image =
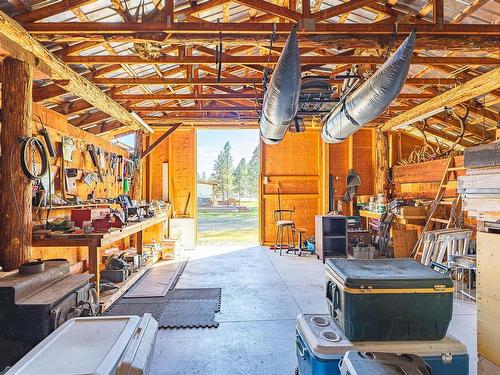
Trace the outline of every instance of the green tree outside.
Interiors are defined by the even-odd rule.
[[[233,190],[233,159],[231,153],[231,147],[229,142],[226,142],[223,149],[219,154],[217,158],[214,163],[213,173],[212,174],[211,179],[217,183],[217,184],[214,188],[216,196],[220,197],[223,201],[229,199],[230,195]]]
[[[257,146],[254,150],[251,158],[248,164],[247,182],[246,184],[247,188],[247,192],[252,196],[256,196],[258,191],[258,181],[260,170],[260,156],[259,147]]]
[[[234,188],[233,190],[238,196],[240,198],[245,195],[248,189],[248,167],[245,158],[242,158],[235,169],[233,174],[234,178]]]

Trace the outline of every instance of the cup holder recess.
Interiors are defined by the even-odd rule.
[[[323,327],[330,325],[330,324],[329,320],[324,317],[319,316],[315,316],[311,318],[311,320],[316,326]]]

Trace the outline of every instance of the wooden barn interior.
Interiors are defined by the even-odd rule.
[[[0,2],[0,373],[10,375],[131,374],[250,374],[254,375],[389,374],[500,374],[500,285],[495,275],[500,269],[500,4],[495,0],[4,0]],[[231,194],[224,196],[224,178],[199,177],[200,164],[207,161],[198,147],[206,130],[243,138],[252,129],[256,143],[252,210]],[[211,214],[229,234],[225,240],[202,244],[201,220]],[[226,217],[246,215],[256,214],[251,229],[239,227]],[[236,240],[255,229],[254,241]],[[202,188],[210,191],[203,200],[199,195]],[[234,175],[237,163],[228,165]]]

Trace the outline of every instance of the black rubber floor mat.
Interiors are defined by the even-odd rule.
[[[220,302],[221,296],[221,288],[195,288],[191,289],[175,289],[171,291],[167,294],[167,297],[172,300],[219,300]]]
[[[219,323],[215,319],[215,312],[218,307],[218,302],[215,300],[169,300],[162,313],[159,320],[159,328],[213,328],[218,327]]]
[[[118,301],[119,304],[158,304],[162,305],[166,304],[168,300],[167,297],[138,297],[136,298],[123,298]]]
[[[142,303],[122,303],[120,302],[114,305],[103,314],[105,316],[114,316],[133,315],[142,316],[146,313],[150,313],[156,320],[159,320],[162,314],[162,312],[166,304],[166,300],[163,301],[163,303],[144,303],[145,298],[141,298]]]

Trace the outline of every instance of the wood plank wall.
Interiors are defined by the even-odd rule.
[[[297,227],[302,227],[308,230],[304,238],[314,235],[314,215],[322,213],[323,207],[322,199],[323,195],[323,156],[320,132],[316,130],[309,130],[304,133],[287,133],[283,141],[276,145],[269,146],[261,142],[260,146],[261,160],[261,172],[260,187],[261,197],[259,201],[260,207],[260,241],[264,244],[273,244],[276,228],[272,212],[278,208],[278,186],[280,190],[281,204],[281,209],[295,209],[292,219],[295,221]]]
[[[183,214],[187,199],[190,193],[189,205],[186,213],[191,217],[195,217],[196,211],[196,129],[192,128],[184,129],[180,128],[173,133],[150,154],[143,161],[143,167],[147,172],[143,176],[143,195],[152,199],[162,199],[163,191],[163,163],[169,163],[169,195],[170,201],[176,214]],[[149,141],[145,140],[145,147],[153,142],[161,136],[162,132],[156,132],[151,135]]]
[[[108,152],[113,152],[128,158],[131,156],[128,152],[121,148],[112,144],[106,140],[68,124],[66,117],[52,110],[46,108],[36,103],[33,103],[33,131],[35,135],[41,128],[40,122],[37,116],[39,116],[49,132],[52,141],[57,151],[58,155],[61,153],[61,138],[63,134],[70,137],[76,141],[82,140],[87,144],[92,144]],[[115,197],[120,194],[123,194],[123,188],[122,183],[115,182],[113,176],[107,176],[104,183],[95,183],[90,187],[81,181],[77,181],[77,190],[76,194],[83,200],[87,198],[87,194],[94,191],[96,197]],[[86,248],[32,248],[32,258],[52,259],[55,258],[65,258],[73,263],[84,261],[88,258]],[[83,152],[76,148],[73,153],[73,162],[65,164],[66,168],[74,168],[96,172],[95,168],[88,152]],[[62,210],[52,210],[50,217],[70,215],[71,209],[64,209]],[[59,155],[50,163],[59,170],[61,166],[62,159]],[[61,193],[58,177],[55,182],[56,193]],[[121,246],[129,246],[128,241],[122,243]],[[41,217],[34,214],[34,221]]]
[[[329,173],[334,176],[334,189],[335,205],[342,197],[347,188],[346,179],[349,169],[354,169],[359,175],[361,179],[361,186],[357,189],[358,195],[370,195],[374,194],[375,163],[375,142],[373,129],[361,129],[343,142],[329,145]],[[324,192],[328,195],[328,190]]]

